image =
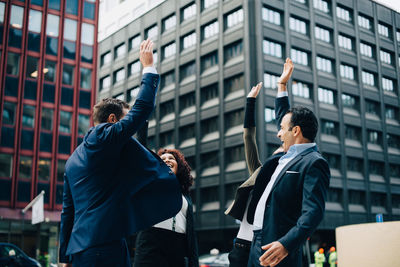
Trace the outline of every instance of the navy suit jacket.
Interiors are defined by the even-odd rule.
[[[120,239],[174,216],[180,209],[182,205],[182,195],[179,183],[172,171],[157,155],[140,144],[132,135],[141,127],[152,111],[154,107],[156,93],[159,81],[159,75],[147,73],[142,76],[141,88],[138,94],[135,104],[125,117],[116,123],[103,123],[91,128],[84,138],[83,142],[77,147],[66,163],[64,179],[63,209],[61,215],[60,246],[60,262],[70,262],[69,256],[93,246]]]
[[[300,250],[301,246],[314,231],[323,218],[328,187],[329,187],[330,172],[328,164],[318,151],[316,147],[313,147],[304,151],[288,163],[277,177],[266,203],[262,232],[262,244],[265,245],[274,241],[278,241],[288,250],[289,254],[286,258],[279,263],[279,267],[287,266],[288,267],[301,266],[301,255]],[[278,164],[279,159],[284,153],[279,153],[269,158],[264,164],[256,180],[252,196],[248,210],[248,222],[253,223],[256,206]],[[289,102],[287,97],[276,98],[276,114],[278,126],[289,107]]]

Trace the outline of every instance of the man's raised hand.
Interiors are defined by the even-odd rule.
[[[248,94],[247,97],[250,98],[255,98],[257,97],[259,93],[261,88],[262,88],[262,82],[258,83],[255,87],[254,85],[251,90]]]
[[[292,60],[290,58],[286,58],[286,60],[284,64],[284,68],[282,73],[279,79],[278,78],[278,83],[285,84],[287,83],[291,76],[293,71],[294,67]]]
[[[150,39],[146,39],[148,40],[143,41],[140,46],[140,60],[144,68],[145,67],[152,67],[153,65],[154,60],[153,59],[153,43]]]

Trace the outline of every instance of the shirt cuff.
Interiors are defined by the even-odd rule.
[[[286,91],[281,91],[277,93],[277,98],[279,98],[283,97],[288,96],[288,92]]]
[[[158,74],[156,69],[153,65],[152,67],[147,67],[143,68],[142,74],[143,72],[143,74],[147,73]]]

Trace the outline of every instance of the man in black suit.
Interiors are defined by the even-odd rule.
[[[278,81],[278,95],[275,106],[277,122],[281,127],[277,135],[282,142],[282,146],[285,154],[281,153],[272,156],[264,163],[257,177],[248,210],[247,217],[248,223],[253,224],[254,234],[250,252],[248,267],[261,266],[267,266],[292,267],[301,266],[301,246],[315,230],[323,217],[330,174],[329,167],[326,161],[320,154],[314,141],[318,130],[318,122],[312,111],[304,107],[290,108],[286,86],[290,75],[286,75],[287,79],[282,79],[283,75]],[[284,68],[284,73],[293,70],[293,62],[287,58]]]

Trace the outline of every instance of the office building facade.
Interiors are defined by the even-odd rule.
[[[10,242],[19,246],[29,255],[35,257],[46,252],[50,254],[51,261],[56,263],[57,249],[58,227],[62,203],[63,175],[65,162],[76,146],[80,143],[90,124],[90,110],[94,103],[96,95],[97,37],[98,3],[94,0],[52,0],[46,1],[40,0],[14,1],[0,1],[0,83],[1,93],[0,108],[1,112],[0,123],[1,127],[0,144],[0,242]],[[44,191],[45,222],[37,225],[30,225],[31,211],[24,215],[20,212],[40,191]]]
[[[312,250],[325,243],[334,245],[334,228],[342,225],[375,221],[375,214],[382,213],[385,220],[400,220],[400,147],[399,90],[400,14],[369,0],[274,0],[254,1],[232,0],[185,0],[164,2],[99,43],[98,97],[116,97],[132,103],[139,89],[141,68],[138,49],[141,41],[147,38],[154,40],[156,64],[161,80],[155,111],[149,120],[149,148],[174,147],[182,150],[192,167],[196,179],[192,194],[195,205],[195,215],[201,254],[214,247],[229,251],[239,223],[222,213],[233,200],[236,188],[248,177],[244,155],[242,128],[246,95],[251,86],[263,80],[264,87],[257,101],[257,138],[261,159],[266,159],[280,144],[275,123],[274,104],[276,84],[286,57],[291,57],[296,66],[289,88],[289,97],[292,105],[303,105],[312,109],[319,119],[320,129],[317,139],[319,149],[330,164],[332,178],[326,206],[325,218],[311,239]]]

